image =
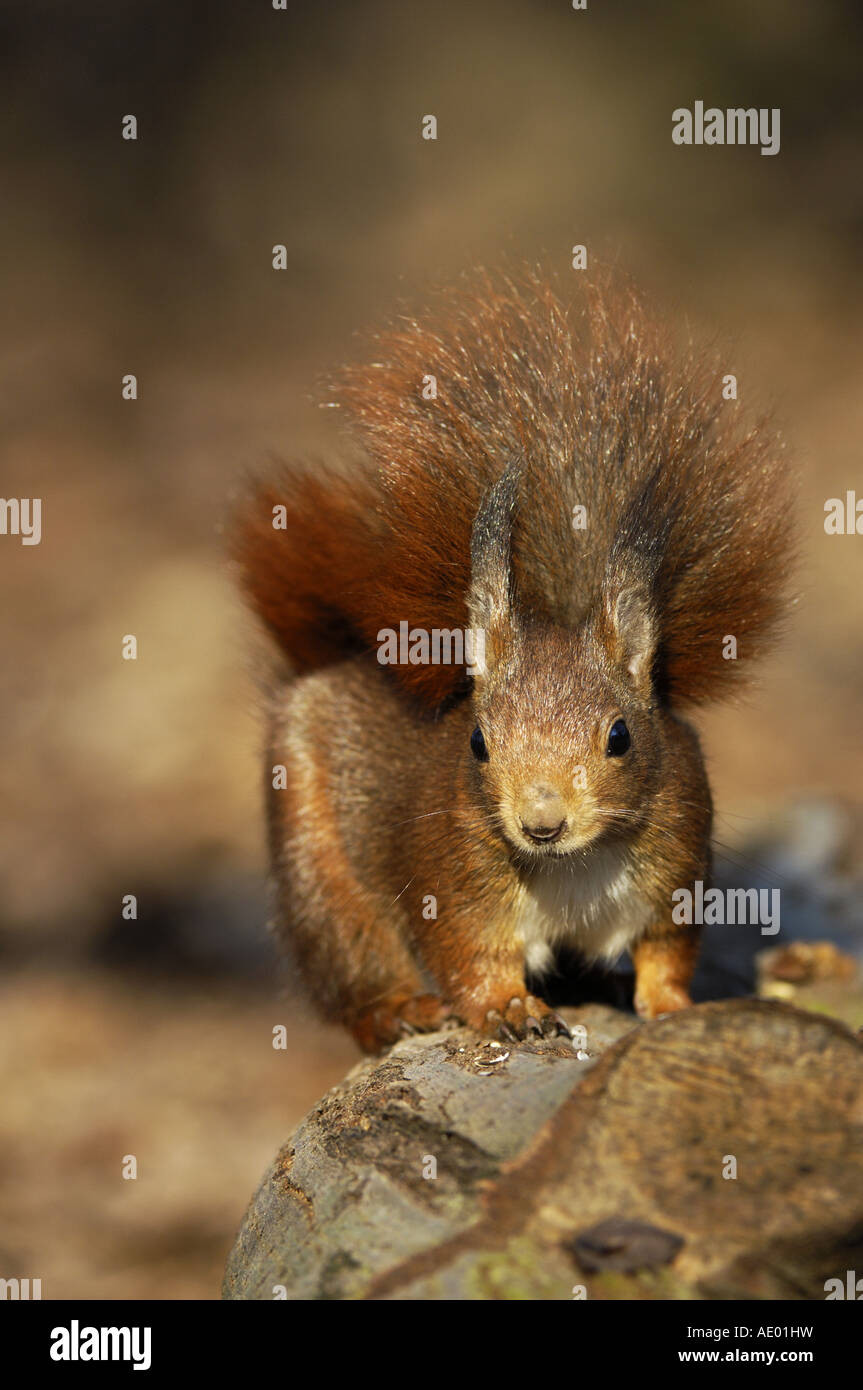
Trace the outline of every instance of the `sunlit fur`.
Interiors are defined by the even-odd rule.
[[[672,892],[710,877],[711,798],[698,738],[680,711],[724,694],[752,668],[781,616],[790,554],[787,484],[776,437],[721,397],[721,368],[685,347],[678,353],[628,287],[594,286],[570,309],[545,279],[525,271],[517,277],[479,275],[441,295],[430,317],[405,316],[372,343],[369,365],[345,372],[333,396],[353,437],[351,467],[292,466],[251,494],[240,509],[233,540],[242,586],[289,661],[292,674],[273,694],[266,761],[272,858],[278,893],[277,927],[323,1013],[344,1023],[368,1051],[388,1045],[406,1028],[434,1028],[452,1012],[476,1028],[509,1036],[558,1025],[546,1002],[526,993],[525,971],[547,972],[564,940],[592,959],[611,960],[628,947],[636,969],[635,1007],[649,1017],[688,1005],[698,932],[671,922]],[[378,632],[406,620],[415,629],[482,627],[487,663],[471,682],[463,668],[433,664],[381,667],[375,659]],[[620,757],[608,757],[609,728],[625,719],[632,744]],[[478,725],[489,757],[476,758],[470,738]],[[423,399],[423,378],[437,377],[437,399]],[[737,660],[725,659],[724,638],[736,637]],[[587,528],[572,526],[575,506],[586,508]],[[284,765],[287,785],[273,788],[272,769]],[[285,527],[273,529],[273,507],[285,507]]]
[[[438,294],[425,315],[407,311],[366,345],[367,361],[344,372],[328,395],[352,442],[349,465],[287,464],[242,504],[233,536],[243,587],[299,672],[331,663],[354,651],[375,651],[378,632],[405,619],[418,628],[465,628],[470,580],[470,533],[481,500],[510,458],[521,458],[525,499],[515,519],[514,566],[525,609],[570,629],[595,605],[613,545],[635,546],[655,561],[655,586],[661,619],[657,674],[662,697],[678,708],[718,698],[749,674],[782,616],[792,549],[788,476],[777,434],[739,402],[723,400],[722,379],[734,361],[678,343],[622,277],[571,278],[563,288],[534,270],[475,275]],[[394,678],[429,706],[437,706],[462,685],[462,671],[440,664],[393,667]],[[724,659],[722,643],[728,633],[737,638],[737,660]],[[273,530],[272,507],[287,506],[286,528]],[[573,529],[573,508],[586,507],[587,529]],[[433,373],[438,397],[423,398],[423,380]]]

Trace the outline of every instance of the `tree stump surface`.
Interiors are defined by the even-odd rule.
[[[601,1004],[562,1011],[588,1035],[578,1051],[564,1039],[492,1046],[464,1028],[406,1039],[381,1058],[363,1061],[308,1114],[276,1157],[251,1203],[227,1264],[222,1296],[229,1299],[534,1299],[825,1298],[824,1282],[863,1266],[863,1044],[844,1023],[779,1002],[738,999],[701,1005],[650,1024]]]

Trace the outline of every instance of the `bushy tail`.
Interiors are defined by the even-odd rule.
[[[372,342],[373,363],[344,372],[335,398],[366,460],[350,474],[293,467],[252,495],[240,512],[234,538],[244,589],[300,672],[360,651],[375,652],[382,628],[463,629],[467,623],[471,526],[483,496],[509,463],[519,459],[520,495],[512,536],[515,585],[521,607],[562,626],[575,626],[599,603],[610,568],[648,557],[661,635],[656,675],[664,698],[677,707],[717,698],[746,675],[782,618],[791,554],[788,479],[779,443],[764,421],[746,423],[738,401],[723,399],[723,376],[715,364],[689,348],[677,352],[629,287],[604,284],[587,291],[580,305],[567,310],[547,280],[529,271],[518,278],[481,274],[441,295],[429,319],[405,318]],[[403,687],[433,707],[463,685],[463,670],[438,664],[388,667]],[[729,636],[736,640],[736,659],[729,659]]]

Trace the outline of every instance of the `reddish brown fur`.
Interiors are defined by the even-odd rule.
[[[746,425],[741,405],[721,399],[721,370],[696,351],[676,352],[630,288],[602,284],[568,312],[547,281],[529,273],[519,282],[482,275],[441,296],[430,319],[405,319],[373,341],[374,363],[346,371],[335,396],[366,453],[366,463],[345,477],[291,466],[248,501],[235,532],[235,550],[250,600],[301,670],[326,664],[352,651],[376,648],[378,632],[405,619],[418,628],[466,626],[470,528],[481,497],[511,457],[523,459],[525,505],[516,519],[514,559],[521,600],[539,616],[573,627],[595,603],[611,547],[624,531],[638,547],[660,556],[654,584],[661,618],[658,679],[665,699],[680,708],[721,697],[749,673],[780,619],[789,564],[789,487],[780,447],[763,422]],[[395,667],[394,677],[432,707],[451,696],[460,674],[442,665]],[[288,530],[273,531],[271,508],[278,502],[288,506]],[[427,373],[437,377],[438,399],[423,400],[420,387]],[[588,530],[572,530],[573,505],[587,506]],[[725,635],[737,638],[738,660],[723,659]]]
[[[408,319],[376,341],[374,365],[346,372],[338,397],[365,447],[365,463],[350,475],[291,468],[250,497],[237,522],[235,549],[247,595],[293,663],[294,677],[275,695],[267,769],[284,763],[288,787],[270,792],[271,851],[280,896],[279,927],[322,1011],[345,1023],[368,1051],[387,1045],[405,1029],[436,1027],[451,1011],[479,1029],[517,1036],[558,1025],[545,1001],[526,992],[526,972],[566,933],[598,959],[630,949],[636,966],[636,1007],[648,1017],[687,1005],[698,933],[671,920],[672,893],[710,875],[711,800],[698,741],[678,710],[725,693],[763,648],[780,615],[789,557],[786,477],[765,427],[744,429],[735,403],[722,402],[719,375],[692,352],[677,358],[629,289],[588,293],[578,321],[542,280],[528,274],[520,284],[484,276],[441,297],[433,327]],[[429,664],[380,667],[375,659],[378,632],[403,621],[423,629],[479,627],[487,632],[488,667],[470,683],[461,667]],[[633,742],[620,758],[608,753],[609,728],[623,718]],[[478,760],[469,752],[472,729],[481,729],[489,758]],[[550,817],[558,829],[547,844],[529,831]],[[573,505],[587,507],[588,530],[572,530]],[[422,400],[421,382],[435,374],[439,398]],[[738,661],[722,659],[725,636],[737,637]],[[271,526],[277,505],[288,508],[285,530]]]

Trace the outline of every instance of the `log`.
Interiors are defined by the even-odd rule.
[[[563,1039],[492,1045],[463,1028],[405,1039],[382,1058],[363,1061],[311,1111],[279,1153],[252,1201],[227,1264],[222,1296],[228,1299],[726,1299],[824,1299],[826,1281],[863,1265],[863,1045],[845,1024],[777,1001],[739,999],[701,1005],[649,1024],[601,1004],[562,1010],[569,1023],[585,1030],[576,1048]]]

